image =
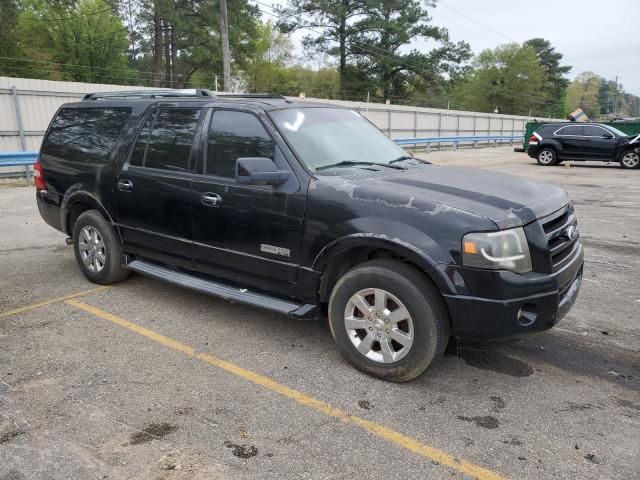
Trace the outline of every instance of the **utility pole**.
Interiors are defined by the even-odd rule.
[[[227,5],[226,0],[220,0],[220,23],[222,46],[224,82],[223,87],[224,91],[229,92],[231,91],[230,55],[228,28]]]
[[[616,74],[615,81],[615,86],[614,105],[614,114],[617,118],[618,101],[617,103],[618,97],[618,77]]]

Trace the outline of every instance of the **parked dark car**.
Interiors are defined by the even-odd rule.
[[[561,122],[544,124],[533,133],[529,140],[528,156],[536,159],[540,165],[547,166],[558,164],[565,160],[573,160],[580,161],[591,160],[611,162],[619,162],[622,168],[633,169],[640,167],[640,135],[629,135],[609,125],[592,123]]]
[[[46,222],[69,236],[80,268],[90,281],[106,285],[125,279],[132,270],[188,288],[280,312],[300,319],[328,316],[331,331],[342,354],[359,369],[384,380],[406,381],[416,377],[444,350],[450,337],[489,341],[518,338],[553,327],[574,303],[581,283],[583,256],[574,209],[566,193],[557,187],[487,171],[433,165],[410,157],[355,110],[288,100],[274,96],[227,97],[217,96],[182,97],[190,92],[89,95],[85,101],[61,106],[48,128],[36,167],[38,209]]]

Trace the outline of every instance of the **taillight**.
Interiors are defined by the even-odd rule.
[[[34,172],[33,171],[34,179],[34,183],[37,190],[46,190],[45,180],[44,182],[44,176],[42,172],[42,168],[41,164],[38,160],[33,166]]]
[[[529,144],[533,144],[531,143],[537,144],[538,142],[538,138],[533,134],[532,134],[529,139]]]

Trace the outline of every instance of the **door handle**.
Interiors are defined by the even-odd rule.
[[[128,192],[133,190],[133,182],[129,180],[119,180],[117,184],[119,190],[124,192]]]
[[[209,207],[215,207],[219,206],[222,201],[222,197],[220,195],[213,193],[205,193],[201,195],[201,202],[204,206]]]

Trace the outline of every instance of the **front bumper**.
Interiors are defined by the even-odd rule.
[[[566,315],[575,302],[581,285],[583,268],[583,253],[581,245],[579,251],[572,261],[560,270],[552,274],[530,274],[520,275],[505,271],[491,271],[454,266],[455,272],[448,271],[449,277],[459,285],[463,285],[468,294],[443,295],[449,310],[452,326],[452,336],[467,340],[482,341],[495,341],[520,338],[551,328]]]

